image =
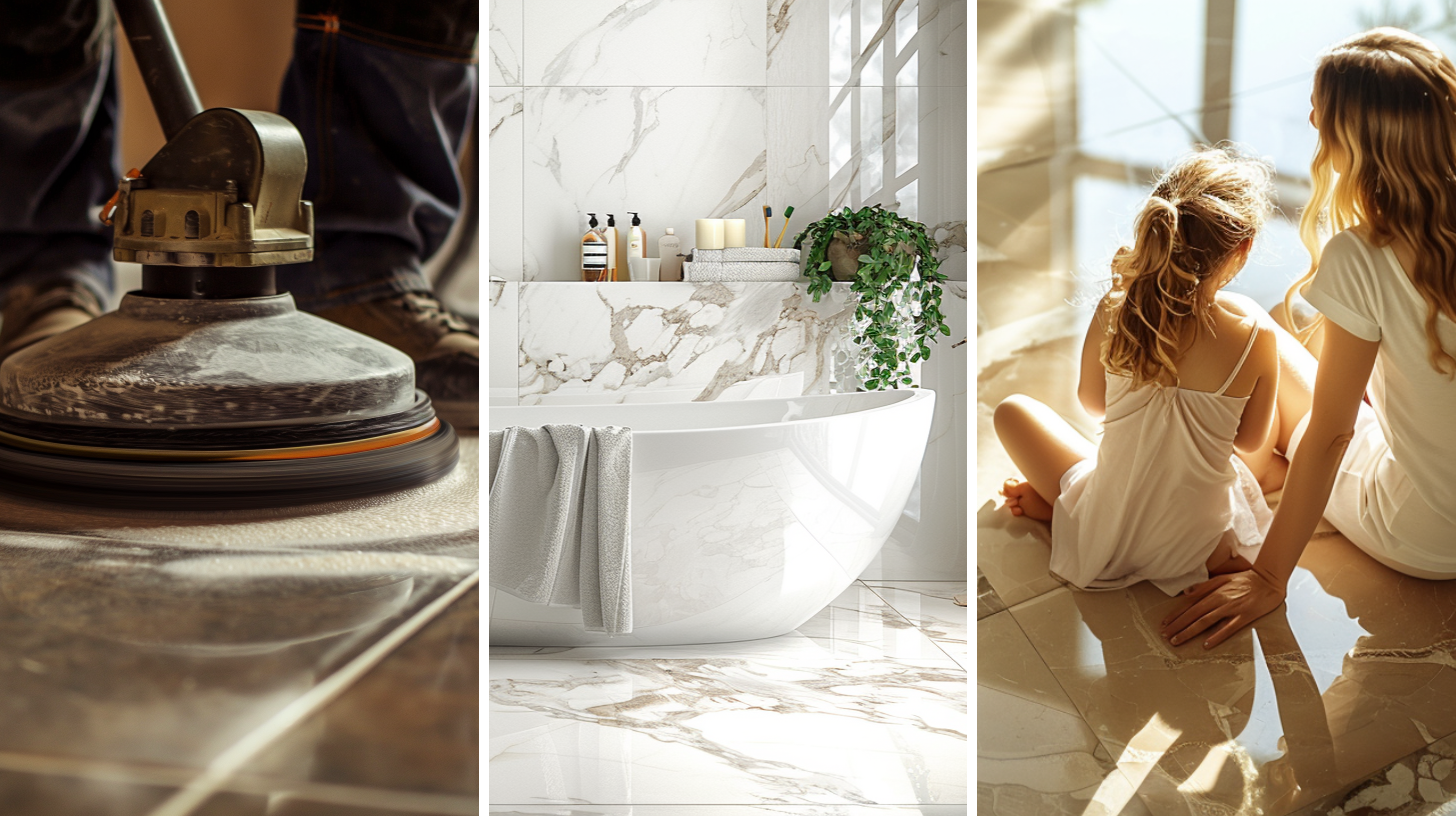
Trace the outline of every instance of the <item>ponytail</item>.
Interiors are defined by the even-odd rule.
[[[1106,370],[1132,378],[1135,384],[1178,378],[1175,362],[1193,327],[1201,325],[1211,331],[1214,287],[1205,285],[1209,278],[1224,271],[1242,243],[1256,234],[1270,211],[1268,165],[1222,149],[1206,149],[1181,160],[1164,176],[1136,219],[1133,246],[1121,249],[1114,261],[1107,336],[1099,357]]]

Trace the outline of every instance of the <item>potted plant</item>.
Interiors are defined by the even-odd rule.
[[[806,262],[808,289],[816,303],[835,280],[848,281],[858,300],[850,332],[861,353],[857,373],[865,391],[915,386],[909,365],[930,357],[930,343],[951,332],[940,310],[942,291],[938,284],[948,277],[938,272],[939,260],[934,256],[936,245],[922,224],[877,205],[854,211],[847,207],[810,224],[795,238],[794,246],[801,249],[806,237],[811,241]]]

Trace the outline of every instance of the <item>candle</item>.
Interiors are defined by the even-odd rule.
[[[746,246],[746,219],[729,219],[724,222],[724,248],[740,248]]]
[[[697,219],[695,223],[696,227],[696,239],[695,246],[699,249],[724,249],[724,219]]]

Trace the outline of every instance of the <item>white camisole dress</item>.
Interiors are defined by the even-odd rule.
[[[1149,383],[1134,389],[1132,379],[1108,372],[1104,434],[1096,456],[1070,467],[1061,480],[1061,494],[1053,507],[1051,572],[1082,589],[1113,589],[1148,580],[1170,596],[1208,578],[1205,562],[1222,540],[1233,546],[1238,554],[1253,561],[1273,518],[1253,473],[1233,452],[1233,443],[1248,398],[1224,394],[1243,366],[1258,333],[1251,329],[1249,341],[1231,374],[1215,393]]]

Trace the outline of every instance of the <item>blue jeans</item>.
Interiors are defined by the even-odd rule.
[[[369,301],[399,293],[430,291],[421,266],[440,249],[460,210],[464,192],[456,160],[475,116],[478,70],[474,57],[478,7],[458,0],[373,1],[300,0],[293,58],[283,81],[279,111],[299,128],[309,153],[304,198],[314,203],[316,251],[314,262],[277,267],[279,289],[291,291],[303,309],[319,310]],[[6,31],[41,30],[34,20],[8,20],[0,7],[0,176],[6,188],[0,199],[0,303],[11,287],[69,281],[91,288],[106,303],[113,287],[109,229],[96,222],[96,210],[115,190],[120,173],[116,153],[116,81],[109,12],[94,0],[58,0],[41,47],[34,37],[7,50]],[[55,60],[37,63],[36,48],[55,47]],[[68,24],[75,30],[68,43],[54,32]]]

